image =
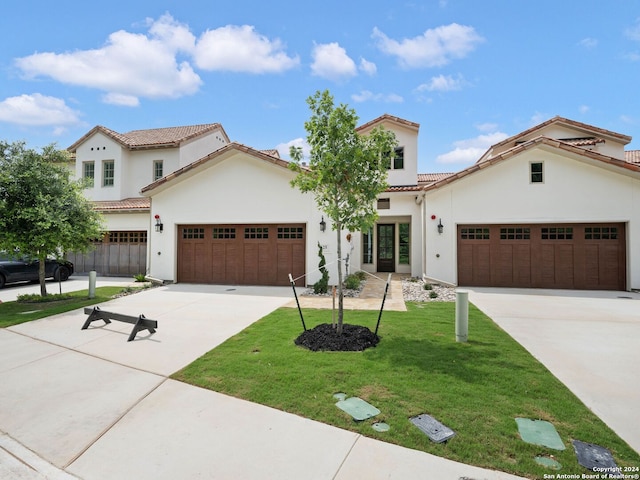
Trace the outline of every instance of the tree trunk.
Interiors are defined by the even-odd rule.
[[[43,259],[42,256],[39,256],[39,279],[41,296],[43,297],[47,295],[45,279],[46,257],[46,255]]]
[[[338,312],[337,333],[342,335],[343,329],[343,304],[344,300],[342,272],[342,265],[341,230],[341,223],[336,223],[337,239],[337,256],[338,260],[337,264],[338,272],[338,296],[339,300],[338,305]]]

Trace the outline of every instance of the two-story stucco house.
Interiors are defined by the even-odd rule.
[[[76,271],[84,272],[96,270],[105,275],[134,275],[148,271],[148,240],[151,224],[149,199],[141,196],[140,190],[146,185],[229,143],[229,139],[220,124],[209,124],[181,127],[131,131],[123,134],[98,125],[67,149],[76,157],[75,172],[77,178],[83,178],[87,183],[86,196],[95,202],[96,208],[103,213],[106,220],[107,235],[95,243],[95,249],[87,255],[69,255],[76,265]]]
[[[404,273],[458,285],[625,290],[640,288],[640,255],[636,253],[640,238],[640,154],[623,151],[631,137],[560,117],[556,117],[493,146],[472,166],[454,174],[417,174],[419,124],[386,114],[357,128],[363,135],[379,124],[395,132],[399,145],[389,171],[389,188],[377,201],[379,220],[368,232],[341,232],[349,270]],[[230,141],[219,123],[198,126],[143,130],[122,134],[97,126],[69,148],[76,156],[76,174],[94,183],[86,192],[107,218],[109,232],[93,254],[75,260],[81,270],[97,269],[104,274],[146,273],[155,278],[173,282],[279,285],[287,285],[290,272],[303,285],[317,281],[318,244],[322,245],[333,281],[336,277],[336,233],[310,196],[290,186],[294,174],[275,151],[260,151]]]

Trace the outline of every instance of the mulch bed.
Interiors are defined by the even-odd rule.
[[[295,344],[301,346],[305,347],[312,351],[362,351],[368,348],[376,346],[381,339],[366,327],[348,324],[343,324],[343,333],[339,336],[331,324],[324,323],[317,326],[304,332],[295,340]]]

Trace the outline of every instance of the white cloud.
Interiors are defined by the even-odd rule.
[[[177,21],[168,13],[156,20],[146,19],[147,34],[133,33],[122,30],[112,33],[105,44],[100,48],[61,53],[49,52],[39,53],[16,59],[15,64],[26,79],[49,78],[61,83],[97,89],[104,92],[103,101],[111,104],[127,106],[138,106],[140,98],[177,98],[196,93],[202,84],[201,78],[194,70],[192,63],[203,69],[242,72],[254,74],[280,72],[299,65],[299,58],[287,56],[279,39],[271,40],[257,33],[252,26],[228,26],[204,32],[198,40],[188,26]]]
[[[441,92],[461,90],[467,83],[460,74],[457,78],[450,76],[439,75],[439,76],[431,78],[430,82],[417,86],[417,91],[439,91]]]
[[[475,127],[478,131],[485,132],[493,132],[497,130],[498,126],[497,124],[488,122],[486,123],[476,124]]]
[[[290,160],[290,147],[301,147],[303,152],[303,158],[307,160],[310,156],[311,148],[304,138],[297,138],[286,143],[277,144],[276,149],[280,153],[281,158],[285,159]]]
[[[501,132],[492,132],[494,133],[480,135],[474,138],[456,141],[453,150],[444,154],[438,156],[435,160],[439,163],[448,164],[471,164],[475,162],[493,145],[507,138],[508,134]]]
[[[328,44],[321,44],[315,45],[312,52],[313,62],[311,66],[312,74],[336,82],[348,79],[356,75],[357,71],[355,62],[347,55],[346,50],[337,43],[333,42]]]
[[[194,58],[197,66],[202,69],[207,70],[240,72],[256,74],[281,72],[296,67],[299,63],[298,56],[290,57],[285,52],[283,43],[278,39],[272,40],[256,32],[253,26],[246,25],[240,26],[229,25],[217,29],[206,31],[197,41]]]
[[[49,77],[61,83],[100,89],[110,94],[150,98],[176,98],[195,93],[203,82],[187,62],[178,63],[176,56],[179,52],[188,53],[191,43],[187,27],[174,21],[170,15],[166,15],[150,25],[149,35],[130,33],[122,30],[111,34],[106,44],[99,49],[83,50],[60,54],[51,52],[39,53],[17,59],[16,64],[26,78]]]
[[[375,63],[367,61],[366,59],[362,58],[361,57],[359,69],[368,75],[371,76],[375,75],[377,72],[377,67]]]
[[[586,114],[590,109],[590,107],[586,105],[583,105],[579,106],[579,112],[582,114]]]
[[[393,93],[389,94],[385,94],[379,93],[375,94],[368,90],[364,90],[359,93],[351,95],[352,100],[357,103],[361,103],[363,102],[370,101],[388,103],[400,103],[404,102],[404,98],[399,95]]]
[[[548,115],[543,113],[537,112],[530,118],[529,123],[529,125],[532,127],[536,126],[546,121],[552,117]]]
[[[102,98],[104,103],[109,104],[121,106],[137,107],[140,103],[137,96],[115,93],[108,93],[102,96]]]
[[[626,29],[625,32],[625,36],[630,39],[636,41],[640,41],[640,18],[636,20],[636,24],[632,27]]]
[[[395,56],[402,67],[407,68],[435,67],[446,65],[454,59],[463,58],[475,49],[478,44],[484,41],[483,37],[477,34],[473,27],[453,23],[448,25],[426,30],[422,35],[412,38],[406,38],[400,41],[394,40],[388,37],[376,27],[373,31],[372,36],[377,42],[378,48],[384,53]]]
[[[588,37],[583,39],[578,42],[578,45],[589,49],[594,48],[598,45],[598,40],[590,37]]]
[[[13,124],[29,126],[55,126],[59,131],[62,127],[79,124],[80,123],[79,112],[73,110],[67,106],[64,100],[36,93],[29,95],[26,94],[13,97],[9,97],[0,102],[0,121]]]

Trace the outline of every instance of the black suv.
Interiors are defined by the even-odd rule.
[[[7,283],[11,283],[27,281],[34,282],[38,282],[39,278],[39,261],[18,256],[12,256],[4,252],[0,252],[0,289]],[[45,278],[54,278],[55,280],[66,281],[74,271],[74,267],[72,263],[64,260],[47,259],[45,266]]]

